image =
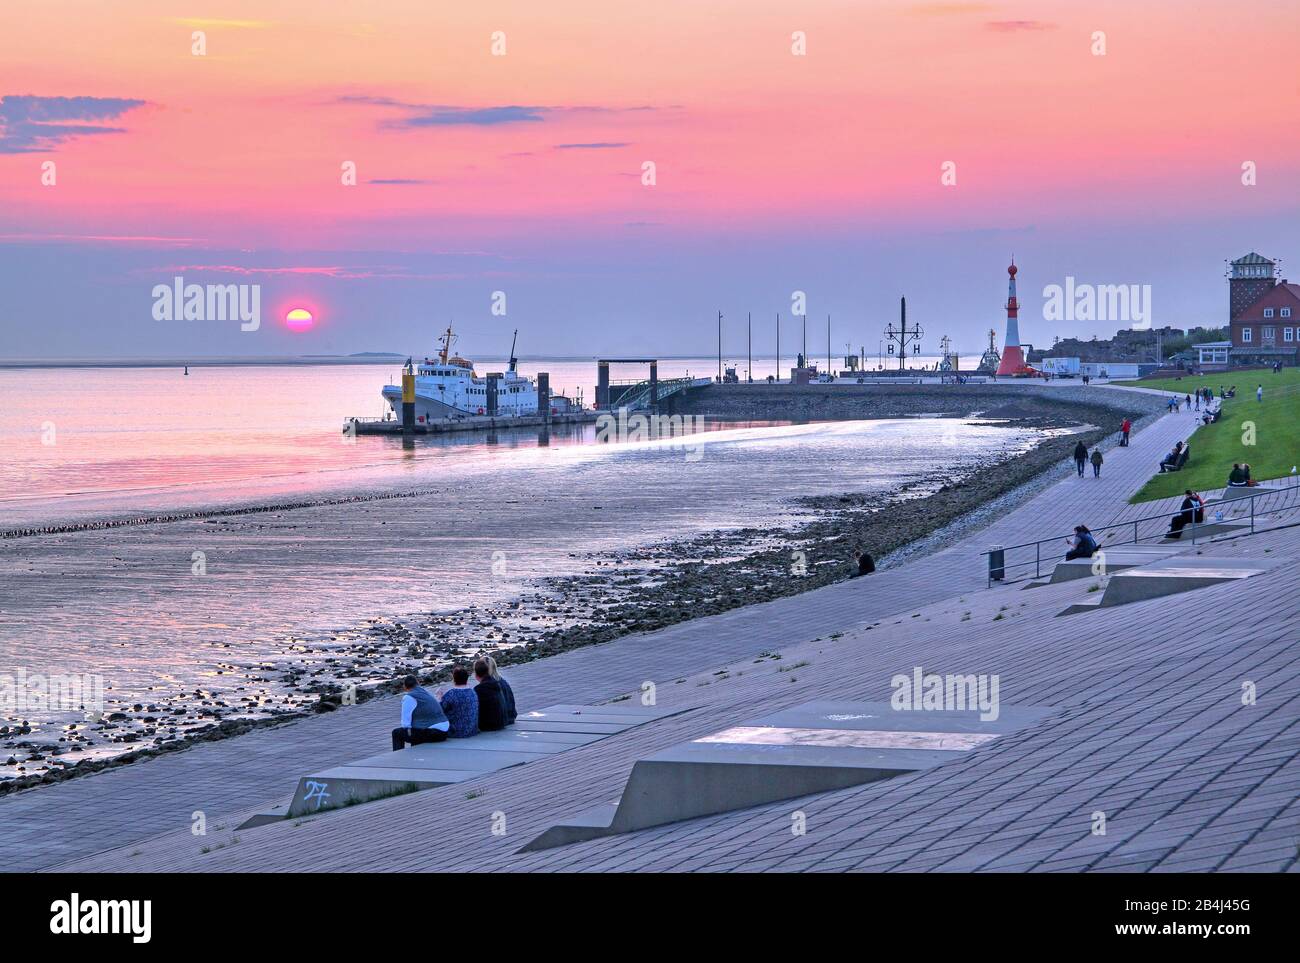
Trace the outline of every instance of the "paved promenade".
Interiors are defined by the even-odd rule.
[[[1031,614],[1015,611],[1025,600],[1017,587],[986,591],[982,552],[990,542],[1013,543],[1056,529],[1064,533],[1079,519],[1095,526],[1132,511],[1124,503],[1174,441],[1189,434],[1189,418],[1171,414],[1135,436],[1132,448],[1111,450],[1101,479],[1078,479],[1063,461],[1061,480],[988,527],[941,551],[858,580],[515,667],[509,672],[523,709],[559,702],[597,702],[635,690],[647,679],[658,683],[661,703],[699,705],[676,720],[575,752],[545,772],[503,773],[484,780],[485,794],[465,813],[466,789],[453,787],[392,799],[305,822],[250,830],[239,843],[231,843],[236,814],[288,797],[300,773],[372,754],[384,745],[396,707],[386,698],[272,730],[265,730],[0,800],[0,857],[8,870],[46,868],[104,851],[77,866],[102,868],[401,868],[366,839],[386,835],[400,854],[411,839],[444,840],[454,852],[456,826],[476,825],[487,798],[517,821],[509,836],[517,849],[526,839],[525,830],[615,796],[636,754],[678,741],[695,726],[702,731],[750,714],[743,706],[772,697],[729,687],[743,680],[755,686],[789,685],[782,702],[803,701],[822,691],[838,698],[879,698],[894,666],[935,665],[961,654],[967,664],[976,652],[1018,668],[1027,686],[1051,684],[1051,702],[1035,689],[1027,704],[1078,702],[1079,669],[1133,656],[1131,638],[1109,655],[1070,660],[1067,672],[1052,644],[1073,630],[1042,608]],[[783,673],[805,651],[822,653],[833,635],[844,665]],[[623,839],[528,857],[542,867],[581,851],[617,852]],[[205,813],[210,833],[202,840],[189,834],[193,812]],[[1081,617],[1121,626],[1131,608]],[[1008,605],[1017,618],[964,615]],[[1289,531],[1250,540],[1274,539],[1279,553],[1292,545]],[[756,656],[773,650],[787,654],[747,671]],[[1053,587],[1034,590],[1034,603],[1067,593]],[[1236,625],[1263,617],[1263,609],[1235,613]],[[375,831],[375,820],[389,820],[403,832]],[[491,846],[506,866],[511,848],[499,842]],[[858,670],[875,662],[892,668],[878,675]],[[940,624],[945,625],[945,642],[926,640]],[[1232,596],[1234,589],[1222,587],[1197,594]],[[1041,622],[1025,640],[1022,627]],[[441,868],[434,859],[415,868]]]

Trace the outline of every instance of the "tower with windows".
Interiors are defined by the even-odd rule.
[[[1278,263],[1252,251],[1251,253],[1230,262],[1229,276],[1230,298],[1230,309],[1229,322],[1237,320],[1242,313],[1277,284]]]

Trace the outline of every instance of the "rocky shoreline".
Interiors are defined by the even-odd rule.
[[[444,682],[452,664],[487,650],[503,665],[517,664],[824,586],[850,576],[854,551],[865,547],[883,568],[898,563],[911,548],[932,542],[951,526],[965,526],[987,506],[1036,481],[1065,460],[1078,439],[1091,446],[1111,434],[1117,416],[1113,406],[1070,405],[1068,411],[1029,400],[993,407],[980,420],[1042,431],[1043,437],[1032,449],[952,478],[912,480],[885,498],[855,493],[800,499],[794,507],[805,520],[777,530],[755,527],[662,542],[608,555],[586,556],[587,573],[543,580],[534,591],[510,602],[455,612],[375,619],[317,640],[286,639],[286,652],[296,656],[283,666],[266,667],[260,680],[278,688],[283,698],[255,706],[203,703],[204,709],[190,713],[185,703],[124,705],[102,719],[65,725],[62,736],[36,734],[26,725],[0,727],[0,761],[15,777],[0,780],[0,794],[50,783],[269,726],[274,726],[395,691],[397,678],[411,672],[428,682]],[[887,511],[906,503],[908,511]],[[1135,406],[1134,420],[1145,414]]]

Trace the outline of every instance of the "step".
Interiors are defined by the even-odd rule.
[[[1032,725],[1058,710],[1048,708],[999,706],[996,712],[983,714],[977,709],[905,711],[886,703],[813,702],[778,711],[674,746],[636,761],[619,802],[597,806],[547,829],[520,851],[532,851],[850,787],[952,762],[1006,734]]]

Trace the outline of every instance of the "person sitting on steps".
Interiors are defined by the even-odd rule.
[[[1080,558],[1090,558],[1097,552],[1099,547],[1094,537],[1085,525],[1077,525],[1074,530],[1075,534],[1073,546],[1065,556],[1065,560],[1072,560]]]
[[[505,713],[505,726],[513,725],[517,718],[517,711],[513,691],[509,683],[501,673],[495,660],[492,656],[486,655],[481,658],[487,663],[491,677],[497,682],[501,689]]]
[[[392,749],[399,752],[408,743],[413,746],[425,743],[440,742],[447,739],[450,723],[437,700],[426,690],[420,686],[415,675],[407,675],[403,681],[404,692],[401,702],[401,726],[392,731]]]
[[[440,696],[440,704],[450,723],[449,737],[454,738],[466,738],[478,734],[478,698],[473,689],[468,686],[469,670],[463,666],[455,666],[452,671],[453,687]]]
[[[1182,529],[1192,523],[1200,524],[1204,522],[1204,500],[1191,489],[1187,489],[1182,503],[1179,512],[1172,516],[1170,528],[1166,536],[1171,539],[1181,539]]]
[[[478,727],[481,732],[499,731],[505,727],[505,705],[500,684],[492,677],[487,662],[481,658],[474,663],[474,674],[477,681],[474,691],[478,698],[479,706],[479,714]]]

